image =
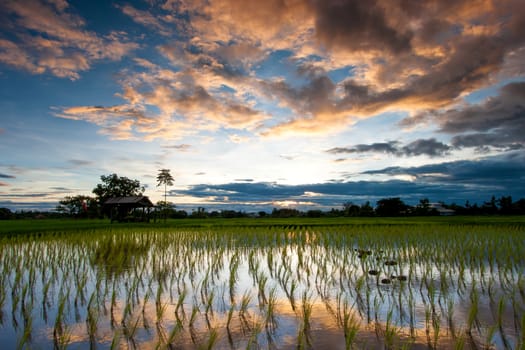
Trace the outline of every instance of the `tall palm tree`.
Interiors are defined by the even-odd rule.
[[[165,197],[164,206],[167,206],[167,186],[172,186],[173,184],[174,179],[170,173],[170,169],[161,169],[158,174],[157,177],[157,186],[159,186],[164,185],[165,189]],[[166,211],[165,214],[166,215]],[[166,216],[165,217],[166,220]]]

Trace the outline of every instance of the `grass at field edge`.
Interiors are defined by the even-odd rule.
[[[228,219],[222,218],[186,219],[170,219],[147,223],[112,223],[108,220],[84,219],[40,219],[6,220],[0,221],[0,235],[26,233],[34,233],[55,231],[60,232],[79,231],[96,229],[127,228],[187,228],[242,227],[304,227],[327,226],[356,225],[498,225],[525,226],[525,216],[451,216],[449,217],[372,217],[368,218],[360,217],[312,218],[239,218]]]

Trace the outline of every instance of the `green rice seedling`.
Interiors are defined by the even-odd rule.
[[[226,329],[227,327],[228,332],[230,331],[230,327],[234,311],[235,311],[235,307],[236,307],[235,303],[231,303],[233,304],[230,304],[230,307],[227,314]]]
[[[352,311],[347,302],[345,300],[343,310],[343,329],[345,340],[345,349],[353,349],[354,342],[360,327],[359,321],[355,315]]]
[[[65,307],[68,296],[67,294],[60,296],[58,309],[54,327],[53,331],[53,335],[54,347],[58,349],[65,349],[70,340],[71,336],[68,326],[64,323],[65,311]]]
[[[232,261],[230,265],[229,286],[230,302],[233,303],[235,298],[235,287],[237,282],[237,278],[239,263],[238,255],[236,254],[232,257]]]
[[[117,297],[116,282],[114,282],[113,285],[111,297],[110,307],[111,327],[114,328],[115,326],[115,319],[114,312],[115,308],[117,305]]]
[[[110,346],[110,350],[117,350],[119,347],[120,342],[122,334],[120,330],[118,330],[118,329],[114,331],[112,341]]]
[[[133,310],[132,309],[132,304],[129,300],[126,300],[122,317],[124,319],[131,316]]]
[[[310,320],[312,313],[313,306],[310,297],[305,290],[302,296],[302,302],[301,306],[302,312],[302,316],[299,328],[298,339],[298,348],[303,348],[307,346],[311,346],[310,331]]]
[[[177,315],[179,315],[179,309],[182,314],[184,318],[185,315],[184,310],[184,302],[188,292],[187,291],[186,287],[184,287],[184,288],[178,297],[174,313]]]
[[[453,344],[454,350],[462,350],[465,348],[466,342],[465,332],[460,331],[458,336],[455,339],[454,337],[454,342]]]
[[[189,323],[189,327],[192,328],[193,328],[198,314],[199,312],[199,307],[194,304],[192,308],[192,312],[190,316]]]
[[[467,322],[467,334],[472,337],[472,329],[476,320],[478,315],[479,305],[478,306],[479,301],[479,297],[477,292],[475,288],[473,288],[471,294],[471,304],[468,311]]]
[[[247,324],[247,311],[249,304],[251,300],[251,296],[249,292],[250,291],[245,291],[241,299],[241,302],[239,312],[239,316],[244,323]]]
[[[258,276],[257,281],[258,279],[258,293],[259,305],[262,310],[264,306],[266,303],[267,305],[267,299],[265,291],[266,285],[268,278],[264,274],[262,271]]]
[[[393,310],[394,309],[390,308],[387,313],[387,316],[385,326],[385,335],[384,333],[385,339],[385,347],[388,349],[393,349],[397,338],[398,329],[392,322],[393,314]]]
[[[211,329],[209,332],[206,342],[200,346],[199,345],[199,349],[201,349],[212,350],[215,346],[217,342],[218,338],[218,333],[216,329]]]
[[[169,333],[166,339],[166,343],[169,348],[173,348],[173,343],[175,342],[176,338],[180,333],[183,329],[183,325],[181,321],[179,320],[178,319],[176,323],[173,327]]]
[[[129,326],[124,320],[121,322],[122,326],[122,330],[125,337],[130,344],[132,344],[133,348],[137,347],[136,346],[135,336],[138,329],[139,324],[140,320],[140,317],[136,317],[134,321],[131,317],[129,321]]]
[[[55,321],[55,328],[61,328],[64,321],[65,313],[65,307],[68,296],[67,294],[63,294],[59,296],[59,301],[57,313]]]
[[[274,278],[274,268],[273,251],[272,253],[271,251],[266,254],[267,260],[268,271],[269,271],[271,277]]]
[[[292,280],[290,286],[290,290],[288,293],[288,298],[293,311],[294,311],[295,313],[296,309],[295,292],[298,286],[296,281],[294,280]]]
[[[375,294],[373,304],[374,316],[375,324],[378,325],[379,325],[379,316],[381,301],[379,296]]]
[[[503,344],[506,349],[511,348],[511,347],[507,338],[505,328],[504,330],[503,324],[503,320],[505,308],[505,304],[504,297],[501,297],[498,303],[497,321],[496,326],[498,328],[500,336],[502,340]]]
[[[99,315],[98,308],[94,305],[96,296],[94,292],[90,298],[88,303],[87,310],[87,316],[86,320],[87,332],[90,339],[90,342],[94,344],[94,340],[97,332]]]
[[[523,316],[523,297],[519,287],[523,282],[523,229],[518,227],[515,232],[505,228],[462,225],[432,225],[426,226],[397,224],[393,226],[342,226],[316,227],[315,232],[302,227],[255,229],[231,227],[226,229],[144,230],[114,229],[109,232],[90,232],[90,240],[85,240],[84,235],[52,234],[50,242],[41,243],[33,236],[31,244],[26,237],[18,237],[7,246],[0,242],[0,290],[5,301],[0,309],[9,307],[20,325],[4,324],[0,332],[16,332],[19,344],[23,335],[19,327],[35,317],[33,305],[38,305],[44,322],[32,322],[34,342],[39,342],[40,324],[47,323],[45,314],[56,315],[62,291],[70,291],[63,313],[63,320],[81,317],[86,323],[84,337],[89,337],[89,320],[95,320],[94,310],[98,310],[98,331],[110,324],[114,330],[131,329],[138,314],[148,334],[158,332],[163,339],[159,346],[167,346],[170,331],[165,328],[168,318],[165,312],[158,330],[148,328],[147,322],[151,299],[156,301],[152,316],[159,305],[174,305],[176,323],[191,322],[182,315],[187,296],[193,299],[192,340],[176,336],[182,347],[203,346],[203,337],[197,336],[213,329],[211,322],[199,324],[198,312],[217,313],[222,302],[226,325],[231,329],[233,314],[243,308],[236,287],[253,281],[260,308],[249,314],[251,302],[245,307],[245,321],[241,321],[242,330],[251,329],[257,322],[267,327],[268,342],[264,345],[279,347],[280,339],[291,335],[289,325],[274,332],[280,325],[268,321],[272,313],[278,321],[280,308],[274,306],[271,285],[276,284],[277,295],[283,292],[295,307],[297,330],[302,325],[303,307],[294,300],[306,290],[310,291],[310,298],[319,298],[334,321],[343,328],[343,300],[355,308],[355,318],[376,322],[378,342],[384,345],[386,334],[380,320],[385,318],[388,310],[394,310],[390,330],[398,321],[411,328],[412,339],[416,347],[423,345],[415,336],[418,310],[428,310],[429,347],[435,347],[434,335],[439,334],[438,346],[443,346],[441,338],[445,332],[452,335],[452,341],[460,344],[467,331],[469,312],[453,314],[452,301],[464,302],[475,289],[481,300],[492,299],[491,310],[497,328],[500,345],[519,349],[522,333],[520,323]],[[472,339],[486,341],[487,329],[480,326],[489,323],[484,312],[478,311],[471,328]],[[251,333],[230,332],[232,348],[238,347]],[[358,246],[373,252],[364,259],[358,259],[353,249]],[[369,270],[378,270],[379,279],[388,277],[392,283],[388,286],[377,283],[377,277],[369,274]],[[93,259],[94,251],[105,252],[106,245],[110,248],[102,261]],[[129,254],[141,246],[146,247],[146,255]],[[384,266],[385,257],[396,259],[398,265]],[[436,316],[447,320],[436,333]],[[501,316],[508,311],[513,313],[514,325]],[[234,291],[228,304],[229,272]],[[84,309],[84,296],[94,295],[91,303]],[[457,329],[456,322],[463,323],[464,335]],[[407,277],[406,283],[398,279],[404,272]],[[210,296],[213,292],[215,297],[210,307]],[[395,340],[401,328],[393,331]],[[142,343],[135,337],[137,348]],[[412,292],[419,290],[421,297]]]
[[[209,289],[208,285],[210,273],[210,270],[208,269],[203,279],[199,285],[200,287],[200,293],[201,303],[202,305],[206,305],[207,301],[207,297],[209,293]]]
[[[249,350],[256,346],[257,349],[257,340],[259,335],[262,331],[262,324],[256,320],[252,326],[251,327],[252,330],[249,338],[246,345],[246,349]]]
[[[146,309],[148,302],[151,297],[151,290],[149,287],[143,297],[142,308],[142,313],[144,317],[146,310]]]
[[[523,314],[521,318],[521,328],[519,334],[519,338],[517,342],[517,349],[524,349],[525,347],[525,314]]]
[[[432,318],[433,336],[433,345],[436,350],[437,348],[437,344],[439,339],[441,324],[440,314],[434,314]]]
[[[6,298],[6,293],[4,289],[4,281],[2,280],[0,280],[0,326],[4,325],[3,324],[4,318],[4,312],[3,310]]]
[[[498,327],[496,326],[498,325],[494,325],[489,327],[488,327],[486,332],[485,339],[485,349],[491,349],[493,345],[493,339]]]
[[[431,347],[432,341],[431,343],[430,332],[430,328],[432,313],[430,305],[426,305],[425,308],[425,331],[427,339],[427,344],[428,342],[429,347]]]
[[[17,349],[23,349],[26,345],[30,346],[31,341],[32,327],[32,318],[29,318],[24,324],[24,330],[22,336],[19,341],[17,345]]]
[[[162,284],[159,284],[156,295],[155,303],[156,317],[156,324],[160,324],[162,321],[164,317],[165,312],[167,308],[167,303],[163,303],[162,298],[162,293],[163,287],[162,289]]]
[[[447,300],[447,319],[448,327],[451,332],[452,338],[455,339],[457,335],[456,334],[456,329],[453,314],[454,316],[454,300],[450,296]]]
[[[17,292],[16,294],[12,295],[11,299],[12,303],[11,312],[12,325],[15,330],[19,329],[18,328],[18,321],[17,317],[18,305],[20,301],[20,296]]]
[[[205,309],[205,314],[208,315],[208,313],[213,316],[213,304],[215,296],[215,291],[211,291],[207,297]]]
[[[517,285],[519,293],[522,299],[522,303],[523,301],[525,304],[525,277],[523,274],[519,274],[518,277]]]
[[[62,350],[62,349],[66,349],[71,339],[71,334],[69,328],[70,327],[65,326],[60,333],[54,333],[54,348]]]
[[[266,310],[265,325],[266,328],[271,330],[271,332],[275,330],[277,326],[275,316],[275,310],[277,302],[277,296],[276,287],[273,287],[270,291]]]

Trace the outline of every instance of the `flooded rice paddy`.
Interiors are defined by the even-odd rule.
[[[445,225],[409,225],[369,226],[240,228],[170,230],[122,229],[88,231],[79,233],[51,233],[5,237],[0,240],[0,343],[2,348],[135,349],[293,349],[301,348],[360,349],[522,349],[525,345],[525,230],[521,227]]]

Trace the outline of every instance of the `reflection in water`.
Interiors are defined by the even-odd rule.
[[[468,348],[491,347],[516,349],[523,345],[524,305],[525,294],[523,230],[514,228],[480,227],[350,226],[292,230],[252,228],[223,229],[211,231],[97,231],[79,234],[5,238],[0,242],[0,262],[2,269],[0,284],[0,340],[6,347],[79,348],[163,348],[192,349],[197,347],[234,349],[243,348],[399,348]]]

